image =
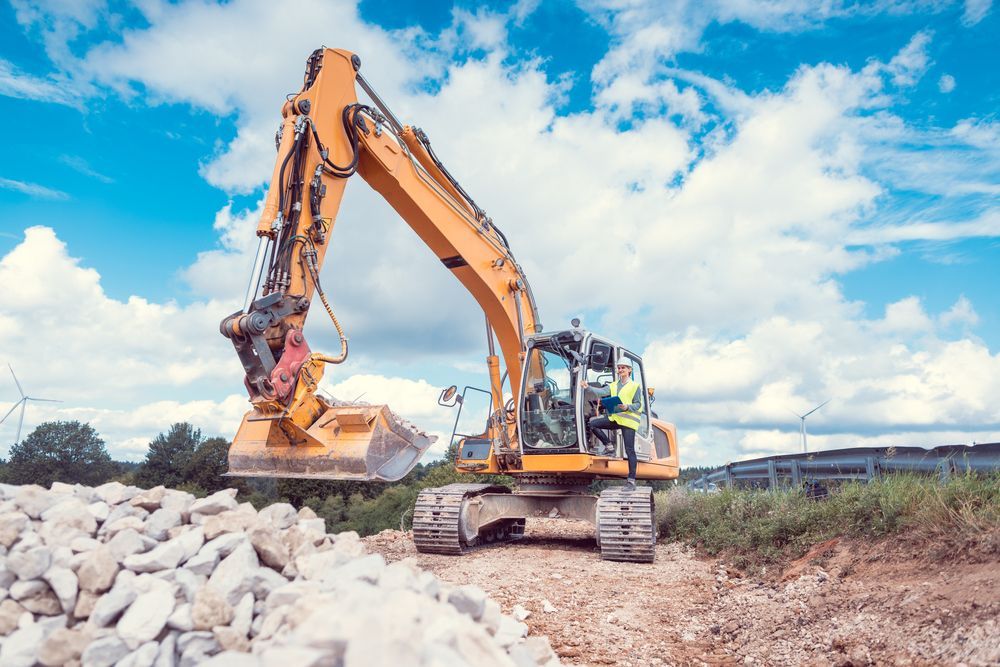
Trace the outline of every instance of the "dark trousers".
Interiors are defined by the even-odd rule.
[[[589,425],[592,433],[606,446],[611,446],[610,438],[601,429],[622,431],[625,451],[628,462],[628,478],[634,480],[636,476],[637,460],[635,449],[635,430],[618,424],[612,421],[606,416],[600,416],[589,419]]]

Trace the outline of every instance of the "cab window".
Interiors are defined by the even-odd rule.
[[[640,424],[638,430],[639,436],[648,437],[650,428],[649,419],[649,410],[647,390],[641,360],[633,354],[623,350],[623,356],[629,359],[632,363],[634,381],[638,383],[637,396],[639,396],[641,401],[640,416]]]

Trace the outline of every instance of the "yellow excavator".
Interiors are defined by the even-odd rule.
[[[628,473],[620,436],[613,452],[598,453],[599,441],[586,425],[599,410],[599,390],[612,380],[611,369],[628,359],[641,390],[640,422],[635,437],[638,480],[675,480],[679,463],[675,428],[651,412],[652,397],[640,356],[572,321],[570,329],[543,331],[531,289],[503,233],[443,166],[422,129],[402,125],[360,73],[361,59],[348,51],[322,48],[309,55],[301,91],[287,97],[276,137],[277,157],[257,232],[259,247],[244,309],[223,319],[220,332],[232,342],[243,365],[252,408],[245,416],[229,451],[229,474],[234,476],[395,481],[410,471],[433,440],[384,406],[336,402],[316,393],[326,364],[342,363],[348,355],[348,341],[321,286],[320,273],[348,178],[356,174],[378,192],[473,296],[485,313],[489,388],[485,425],[454,429],[455,467],[461,473],[510,475],[516,480],[516,488],[487,484],[453,484],[421,491],[413,511],[413,538],[420,552],[460,554],[480,546],[521,537],[526,518],[538,516],[584,519],[594,524],[603,559],[649,562],[654,558],[655,530],[651,487],[612,487],[596,495],[589,490],[594,479],[624,479]],[[341,351],[336,357],[311,351],[303,334],[304,322],[317,295],[340,335]],[[469,390],[444,389],[438,402],[463,410]],[[373,104],[358,102],[356,84],[363,89]]]

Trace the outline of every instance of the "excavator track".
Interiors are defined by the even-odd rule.
[[[468,484],[458,483],[440,487],[424,489],[418,496],[413,512],[412,535],[418,552],[454,555],[460,555],[469,551],[489,545],[518,539],[524,535],[524,519],[504,520],[487,527],[470,539],[464,539],[461,530],[462,512],[467,500],[483,493],[510,493],[506,487],[486,484]]]
[[[656,537],[652,491],[651,487],[639,487],[633,490],[626,490],[622,486],[603,490],[597,502],[597,535],[602,559],[609,560],[635,562],[653,562],[655,557],[655,541]]]

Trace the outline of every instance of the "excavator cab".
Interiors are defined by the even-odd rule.
[[[599,401],[595,388],[607,385],[613,378],[612,372],[616,345],[579,328],[569,330],[533,336],[528,342],[525,365],[520,418],[520,432],[525,454],[586,453],[592,449],[592,436],[586,430],[587,420],[597,414]],[[583,388],[580,382],[586,378],[591,388]]]

